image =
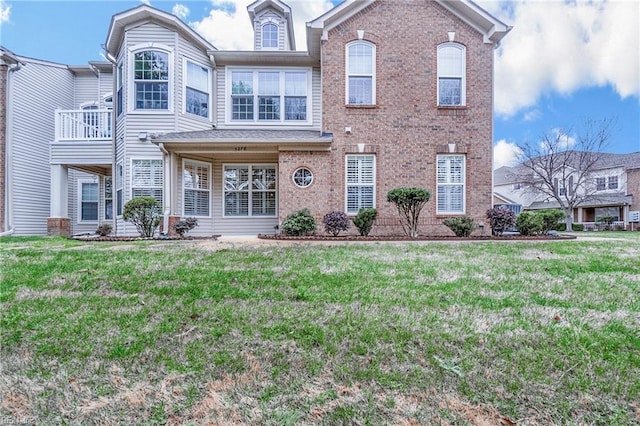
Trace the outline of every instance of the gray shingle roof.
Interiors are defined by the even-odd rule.
[[[626,169],[633,169],[640,168],[640,152],[623,154],[607,153],[598,154],[600,157],[597,162],[597,166],[594,170],[598,170],[616,167],[622,167]],[[527,173],[527,168],[521,165],[517,165],[512,167],[504,166],[499,168],[494,171],[494,185],[501,185],[519,182],[522,181],[521,176]]]
[[[324,133],[314,130],[276,130],[254,129],[213,129],[209,130],[169,133],[157,136],[154,140],[156,142],[210,142],[214,143],[231,142],[262,142],[266,143],[283,142],[307,142],[330,143],[333,141],[333,134],[329,133]]]
[[[621,194],[601,195],[595,195],[588,199],[581,202],[576,206],[583,207],[615,206],[632,204],[632,195],[626,195],[619,193]],[[554,200],[548,201],[537,201],[524,208],[533,210],[551,208],[560,208],[558,202]]]

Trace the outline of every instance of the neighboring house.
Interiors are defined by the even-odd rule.
[[[280,0],[258,0],[247,7],[254,30],[254,51],[219,51],[174,15],[143,5],[112,16],[104,51],[110,62],[95,62],[83,67],[71,67],[15,57],[26,64],[11,76],[17,81],[7,95],[14,106],[8,121],[13,126],[12,167],[25,169],[14,179],[8,206],[13,212],[5,227],[19,234],[61,234],[93,232],[99,223],[112,222],[117,235],[135,234],[135,227],[121,219],[124,204],[133,197],[148,195],[156,197],[164,210],[163,230],[182,217],[198,217],[199,225],[192,235],[273,233],[287,215],[306,206],[319,219],[332,209],[355,215],[361,207],[376,207],[380,213],[374,231],[383,234],[400,230],[395,207],[386,202],[386,192],[398,186],[417,186],[431,189],[433,196],[421,216],[422,232],[435,233],[448,232],[441,221],[455,215],[469,215],[481,221],[492,203],[493,71],[494,49],[510,28],[468,0],[422,1],[348,0],[307,24],[307,51],[295,51],[291,9]],[[39,206],[32,216],[19,210],[30,197]],[[46,78],[54,88],[44,97],[35,82]],[[30,168],[39,174],[35,180],[25,172]]]
[[[586,180],[585,188],[564,188],[559,179],[556,179],[558,190],[562,196],[564,191],[578,190],[578,194],[582,193],[583,199],[573,211],[573,222],[584,224],[586,229],[597,229],[600,218],[611,217],[617,225],[628,229],[640,227],[637,217],[633,212],[640,211],[640,152],[625,154],[606,153],[598,154],[599,158],[593,171]],[[512,167],[504,166],[494,171],[494,205],[501,205],[512,209],[517,212],[521,210],[534,210],[560,207],[556,200],[531,190],[526,183],[528,170],[523,164]],[[571,174],[578,170],[563,173],[572,181]],[[564,174],[559,170],[558,175]]]

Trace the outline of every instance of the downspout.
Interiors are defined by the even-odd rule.
[[[163,154],[165,158],[164,162],[164,166],[165,178],[163,182],[164,186],[164,192],[166,195],[164,199],[165,204],[163,212],[163,229],[165,234],[169,235],[169,216],[171,212],[171,202],[172,202],[170,193],[171,189],[171,179],[172,175],[171,170],[171,159],[170,154],[165,147],[163,143],[158,143],[158,147]]]
[[[12,158],[12,151],[13,107],[11,101],[12,86],[11,81],[12,73],[21,69],[24,64],[19,61],[13,65],[8,67],[7,71],[6,92],[5,97],[6,115],[5,126],[6,124],[5,137],[5,229],[0,236],[11,235],[14,233],[12,207],[13,209],[13,199]]]
[[[112,167],[111,171],[112,185],[112,198],[116,193],[117,184],[116,179],[116,157],[117,153],[116,146],[116,120],[119,113],[117,110],[118,106],[117,95],[117,60],[106,48],[103,44],[103,47],[107,60],[112,63],[112,107],[111,128],[112,133],[111,137],[112,149]],[[112,200],[112,228],[115,235],[118,235],[117,222],[118,200],[116,195],[114,203]],[[100,82],[98,82],[98,86],[100,86]]]

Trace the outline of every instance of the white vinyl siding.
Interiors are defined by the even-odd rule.
[[[157,160],[143,159],[137,160],[132,160],[131,187],[131,199],[144,196],[151,196],[155,198],[160,206],[163,206],[163,160]]]
[[[276,165],[245,165],[229,164],[223,166],[223,180],[224,190],[223,211],[224,217],[275,217],[277,213],[277,170]]]
[[[466,105],[466,51],[463,45],[456,43],[445,43],[438,46],[437,53],[438,89],[438,105],[443,106],[462,106]]]
[[[376,59],[376,49],[374,44],[363,41],[358,41],[347,44],[346,49],[346,104],[351,105],[375,105],[376,101],[376,69],[375,65]]]
[[[437,200],[437,214],[464,214],[465,210],[465,155],[437,155],[437,192],[436,196]]]
[[[183,186],[183,215],[197,217],[210,217],[211,183],[211,168],[210,164],[188,160],[183,161],[183,174],[182,178]]]
[[[365,208],[375,208],[375,193],[376,163],[374,155],[347,155],[345,163],[346,187],[346,212],[349,214],[357,214],[360,209]]]
[[[123,189],[124,182],[123,177],[123,166],[122,162],[116,163],[116,173],[115,177],[116,189],[116,216],[122,216],[124,204]]]
[[[185,61],[183,77],[185,83],[184,92],[185,96],[184,103],[184,107],[185,113],[191,114],[205,118],[210,118],[211,92],[211,70],[208,68],[187,60]]]
[[[78,180],[78,223],[93,222],[97,222],[99,213],[99,185],[96,178],[96,180]]]

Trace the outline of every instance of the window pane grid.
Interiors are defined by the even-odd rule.
[[[99,192],[98,183],[86,182],[81,182],[81,196],[80,221],[98,221],[98,206]]]
[[[276,215],[276,204],[277,175],[275,166],[224,166],[224,216],[267,216],[272,217]]]
[[[136,109],[168,109],[168,82],[169,78],[168,61],[168,54],[156,51],[143,51],[135,54],[135,71],[134,71],[136,103],[135,104]]]
[[[465,173],[464,169],[465,165],[465,160],[464,156],[458,155],[442,155],[437,157],[437,213],[464,213],[464,193],[465,189],[464,178]]]
[[[347,50],[347,103],[357,105],[370,105],[374,103],[373,95],[374,89],[374,64],[375,58],[373,46],[365,43],[356,43],[350,45]]]
[[[278,27],[273,24],[265,24],[262,29],[262,46],[269,48],[278,48]]]
[[[258,72],[232,71],[231,76],[231,121],[306,121],[308,117],[308,73],[300,71],[262,71]]]

